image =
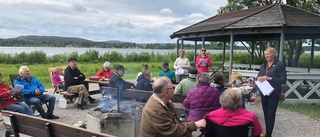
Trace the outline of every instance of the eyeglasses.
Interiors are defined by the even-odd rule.
[[[175,87],[174,86],[170,88],[165,89],[167,90],[170,90],[171,89],[175,90]]]
[[[203,51],[207,51],[205,50],[200,50]]]

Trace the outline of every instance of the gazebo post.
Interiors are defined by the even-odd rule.
[[[278,57],[280,61],[284,63],[284,57],[283,59],[284,55],[283,57],[284,49],[284,36],[285,38],[284,34],[285,35],[283,31],[282,30],[280,37],[280,46],[279,53]]]
[[[195,41],[194,52],[194,64],[196,62],[197,52],[197,41]]]
[[[203,48],[207,47],[205,45],[205,39],[206,38],[202,37],[202,48]]]
[[[182,38],[181,41],[180,49],[184,49],[184,40]]]
[[[179,56],[179,40],[181,39],[177,39],[177,45],[176,54],[176,58],[180,57]]]
[[[222,68],[222,72],[224,72],[225,56],[226,48],[226,41],[224,41],[223,48],[223,57]]]
[[[315,41],[313,37],[312,39],[311,51],[310,64],[308,70],[308,74],[310,71],[310,70],[313,66],[314,52],[314,43]]]
[[[251,56],[250,69],[251,69],[253,62],[254,57],[254,53],[255,41],[253,39],[251,47]]]
[[[233,63],[233,54],[234,40],[234,36],[231,32],[230,39],[230,57],[229,72],[229,80],[230,82],[230,77],[232,73]]]

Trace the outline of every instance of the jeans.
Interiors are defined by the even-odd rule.
[[[32,105],[34,105],[36,110],[39,112],[42,117],[46,117],[48,115],[52,115],[53,113],[54,108],[55,104],[55,100],[56,100],[55,96],[50,95],[46,94],[44,94],[36,96],[26,99],[26,103]],[[42,107],[42,103],[46,103],[44,102],[49,102],[47,113],[46,113]]]
[[[269,96],[261,96],[262,105],[264,116],[266,127],[266,131],[267,137],[271,137],[273,131],[275,120],[276,112],[279,100],[279,96],[273,95],[274,94],[278,94],[274,92]]]
[[[28,105],[24,103],[20,102],[17,104],[12,104],[8,106],[5,108],[4,109],[4,110],[15,111],[19,112],[20,113],[26,114],[31,116],[35,116],[34,115],[32,111]]]

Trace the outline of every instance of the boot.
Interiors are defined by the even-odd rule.
[[[90,104],[95,104],[99,102],[95,99],[89,96],[88,97]]]
[[[79,109],[83,110],[84,109],[82,105],[81,104],[77,104],[76,107]]]

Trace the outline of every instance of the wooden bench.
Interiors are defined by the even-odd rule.
[[[143,100],[148,100],[153,93],[152,91],[139,90],[131,89],[127,89],[124,91],[120,92],[120,95],[121,97],[130,98],[134,99],[132,98]],[[182,104],[186,96],[176,95],[175,94],[171,100],[173,103],[176,109],[184,110],[188,110],[185,108],[184,108]],[[113,96],[117,96],[117,88],[107,87],[108,86],[103,86],[100,88],[100,92],[105,94]]]
[[[6,133],[6,137],[10,136],[10,132],[14,134],[15,137],[19,137],[20,135],[19,133],[31,136],[38,137],[114,137],[114,136],[102,133],[95,132],[85,129],[73,126],[58,122],[46,119],[30,116],[23,114],[15,112],[2,110],[1,112],[3,116],[5,126],[7,131]]]
[[[69,93],[66,91],[60,91],[60,95],[61,93],[63,95],[65,99],[71,99],[79,97],[79,95],[77,94]],[[100,90],[90,90],[92,91],[88,91],[89,95],[99,94],[100,92]]]

